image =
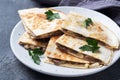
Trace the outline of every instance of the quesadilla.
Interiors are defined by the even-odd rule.
[[[118,49],[119,45],[119,41],[115,34],[104,25],[100,23],[96,22],[90,18],[85,17],[80,15],[79,14],[74,12],[70,12],[67,16],[66,20],[65,18],[65,24],[63,28],[62,26],[62,31],[67,34],[72,36],[77,37],[82,36],[92,38],[98,40],[103,43],[110,47],[111,48]]]
[[[91,63],[90,61],[78,58],[64,52],[59,50],[57,47],[55,41],[56,43],[56,40],[60,37],[58,36],[54,36],[56,37],[52,37],[49,42],[47,48],[45,52],[45,57],[46,55],[45,62],[47,63],[54,64],[60,66],[68,67],[75,68],[91,68],[95,67],[93,68],[97,67],[101,67],[102,65],[101,66],[99,62],[97,62]]]
[[[32,37],[33,38],[38,39],[47,38],[55,35],[59,35],[63,33],[60,31],[60,29],[61,27],[65,17],[65,14],[59,11],[49,8],[41,8],[43,9],[35,8],[30,8],[32,9],[28,9],[20,10],[18,12],[20,17],[26,30]]]
[[[105,47],[106,46],[104,46],[100,44],[98,44],[99,48],[100,49],[96,52],[89,51],[89,50],[86,46],[87,50],[87,51],[82,50],[79,48],[85,45],[87,45],[87,42],[83,39],[85,38],[80,37],[82,38],[77,38],[69,36],[65,34],[63,35],[58,39],[57,39],[56,43],[59,49],[63,51],[67,51],[65,52],[68,53],[76,57],[81,58],[80,54],[81,55],[85,55],[84,56],[83,58],[87,57],[85,56],[86,54],[88,58],[91,57],[92,57],[91,60],[92,58],[97,59],[103,62],[104,65],[107,65],[110,61],[112,57],[113,52],[114,51],[110,49]]]
[[[18,43],[24,46],[24,48],[28,49],[32,49],[39,48],[43,50],[44,52],[45,50],[45,49],[47,46],[49,39],[43,40],[38,40],[32,39],[30,35],[26,32],[24,33],[23,33],[22,37],[21,35],[18,42],[20,42]]]

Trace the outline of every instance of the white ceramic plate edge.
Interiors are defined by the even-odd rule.
[[[20,62],[21,62],[25,65],[34,70],[42,73],[54,76],[67,77],[72,77],[83,76],[90,75],[96,73],[100,71],[102,71],[114,64],[115,63],[113,63],[106,67],[101,70],[102,69],[100,69],[95,72],[89,73],[90,74],[78,75],[80,74],[76,75],[65,75],[55,74],[51,72],[39,71],[41,70],[36,69],[29,65],[24,63],[25,62],[21,60],[16,54],[13,48],[12,41],[13,34],[15,30],[16,26],[17,26],[21,23],[19,22],[18,22],[12,31],[10,39],[11,50],[12,49],[14,54]],[[119,56],[118,56],[115,61],[117,61],[119,58]],[[64,7],[57,7],[58,8],[62,8],[67,6],[62,6]],[[118,25],[116,23],[113,24]],[[56,8],[56,7],[52,7],[55,8]],[[108,18],[110,19],[109,16]],[[79,6],[78,8],[80,8]],[[69,6],[69,8],[70,8],[70,7]],[[72,8],[73,8],[73,7],[72,6]],[[76,6],[76,8],[77,8],[77,7]],[[83,9],[84,9],[84,8],[83,7]],[[96,11],[95,10],[95,12],[96,12]],[[98,13],[98,12],[97,11],[97,13]],[[99,12],[99,14],[100,14],[100,13]],[[118,28],[119,28],[119,27],[118,26]]]

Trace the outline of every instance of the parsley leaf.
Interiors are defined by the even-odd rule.
[[[32,50],[28,50],[29,54],[32,58],[34,62],[35,63],[39,65],[40,64],[40,60],[39,56],[40,56],[44,54],[43,51],[42,51],[38,48],[36,48]]]
[[[34,55],[32,50],[28,50],[30,56],[33,56]]]
[[[97,52],[100,47],[99,48],[97,40],[91,39],[92,38],[87,38],[86,41],[88,45],[83,45],[83,46],[78,49],[80,49],[84,51],[92,51],[92,53]]]
[[[93,46],[92,49],[93,54],[95,52],[97,52],[100,47],[98,46]]]
[[[60,17],[58,13],[54,13],[50,10],[49,10],[45,12],[46,15],[48,20],[52,21],[52,20],[56,19],[60,19]]]
[[[91,18],[87,18],[83,23],[83,25],[87,28],[89,26],[91,25],[89,24],[93,25],[93,22]]]
[[[84,51],[92,51],[92,47],[88,45],[85,45],[81,47],[78,49],[82,49]]]
[[[33,57],[32,55],[32,58],[34,62],[35,63],[39,65],[40,63],[40,59],[38,55],[34,55]]]
[[[89,45],[97,46],[98,45],[98,41],[94,39],[88,38],[87,37],[86,41],[88,44]]]
[[[43,50],[42,52],[39,48],[35,48],[33,51],[33,53],[40,56],[43,55]]]

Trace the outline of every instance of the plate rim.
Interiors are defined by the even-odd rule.
[[[21,60],[16,54],[15,50],[13,49],[12,38],[14,32],[16,28],[20,23],[21,25],[21,19],[14,27],[12,30],[10,37],[10,46],[13,53],[18,60],[23,64],[31,69],[32,69],[38,72],[49,75],[53,76],[62,77],[75,77],[86,76],[90,75],[103,71],[111,66],[115,63],[116,63],[116,61],[120,58],[120,54],[119,56],[115,61],[114,63],[110,64],[108,64],[110,65],[102,69],[98,69],[97,71],[86,74],[80,75],[81,74],[74,75],[76,74],[71,75],[57,74],[50,72],[39,70],[38,70],[33,67],[29,65],[24,63],[25,62]],[[118,28],[120,29],[118,25],[110,18],[107,16],[101,13],[90,9],[79,7],[63,6],[58,6],[56,7],[49,7],[52,8],[78,8],[90,10],[95,12],[101,15],[103,15],[110,19],[111,20],[113,21],[112,22],[116,25],[117,25]],[[120,39],[119,40],[120,42]]]

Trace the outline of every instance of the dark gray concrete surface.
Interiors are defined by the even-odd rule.
[[[28,8],[33,7],[46,7],[42,5],[40,5],[40,3],[34,0],[0,0],[0,80],[67,80],[65,79],[72,80],[120,80],[120,59],[112,66],[109,68],[103,71],[96,74],[94,74],[89,76],[73,78],[63,78],[50,76],[43,74],[37,72],[32,70],[25,66],[20,62],[19,62],[13,54],[13,53],[10,47],[10,35],[12,30],[17,22],[20,20],[17,11],[20,9]]]

